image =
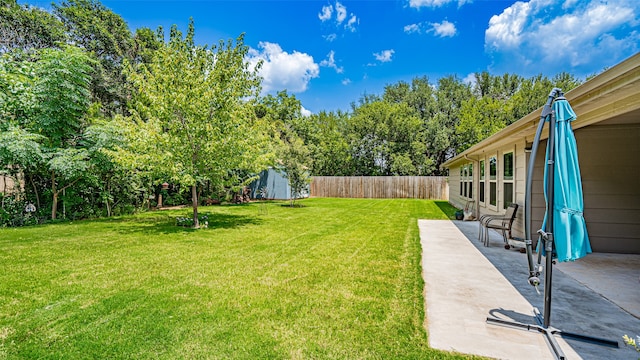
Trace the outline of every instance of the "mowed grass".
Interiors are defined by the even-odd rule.
[[[288,208],[284,202],[201,208],[201,213],[209,214],[209,229],[196,230],[175,227],[175,217],[188,214],[190,210],[159,211],[130,217],[0,230],[0,358],[89,359],[100,358],[125,359],[456,359],[464,356],[429,349],[424,324],[424,306],[417,218],[448,219],[456,211],[444,202],[415,200],[345,199],[307,199],[301,208]]]

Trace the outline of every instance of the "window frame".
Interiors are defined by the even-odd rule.
[[[498,206],[498,200],[499,186],[498,188],[499,168],[500,162],[497,153],[493,154],[489,155],[487,159],[488,161],[489,176],[487,176],[488,190],[489,195],[488,198],[487,207],[497,212]],[[491,204],[492,194],[492,187],[493,187],[495,194],[493,194],[495,198],[495,204]],[[494,162],[494,169],[495,175],[492,175],[492,158]]]
[[[486,201],[485,193],[486,191],[486,183],[485,174],[486,168],[485,163],[486,165],[486,161],[483,157],[483,159],[479,160],[479,167],[478,171],[479,177],[479,183],[478,196],[479,204],[484,205],[485,205]]]
[[[471,200],[472,198],[473,200],[473,192],[474,194],[473,187],[473,170],[474,172],[473,166],[473,162],[471,162],[467,164],[467,171],[468,169],[467,176],[467,191],[468,189],[467,196],[468,194],[467,199]]]
[[[501,187],[502,193],[502,206],[505,210],[509,205],[515,201],[515,183],[516,185],[515,176],[516,169],[515,158],[515,149],[510,149],[502,152],[502,163],[501,168],[502,172],[500,177],[502,181]],[[511,154],[511,159],[510,163],[511,167],[511,176],[507,179],[506,172],[507,174],[506,164],[507,166],[506,156]],[[511,185],[511,189],[510,196],[511,201],[508,203],[506,187],[508,183]]]
[[[469,200],[473,199],[473,163],[469,162],[464,164],[460,166],[460,173],[459,184],[460,188],[459,190],[459,194],[461,198]]]

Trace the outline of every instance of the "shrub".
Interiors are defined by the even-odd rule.
[[[176,220],[176,224],[177,226],[188,227],[193,227],[194,225],[193,217],[185,216],[183,217],[177,217]],[[200,215],[198,215],[198,220],[201,228],[207,228],[208,226],[208,215],[204,214]]]
[[[35,206],[29,213],[25,209],[30,202],[18,200],[12,196],[5,196],[0,192],[0,227],[17,227],[22,226],[35,225],[39,223],[39,221],[35,211]]]

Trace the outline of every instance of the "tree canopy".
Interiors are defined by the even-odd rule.
[[[243,42],[243,36],[238,37],[235,41],[221,42],[212,49],[194,44],[194,27],[192,21],[184,38],[176,26],[172,27],[169,42],[156,51],[151,62],[129,70],[129,78],[137,90],[134,104],[132,128],[130,132],[131,147],[125,154],[133,159],[129,164],[145,164],[158,176],[166,176],[169,180],[191,187],[195,226],[198,227],[197,207],[198,203],[197,186],[205,181],[222,183],[230,171],[240,169],[255,173],[266,166],[270,148],[267,135],[246,99],[257,96],[259,81],[256,69],[250,69],[245,59],[248,49]]]
[[[53,5],[53,12],[7,0],[0,0],[0,176],[12,177],[19,187],[17,195],[0,193],[0,226],[21,223],[25,204],[35,202],[39,219],[55,219],[60,209],[64,218],[82,218],[131,212],[155,205],[153,197],[159,194],[159,183],[170,182],[178,203],[191,202],[197,226],[197,207],[202,197],[221,197],[254,179],[259,172],[271,166],[281,171],[299,194],[311,176],[445,175],[441,164],[541,106],[553,86],[568,91],[582,82],[570,74],[560,73],[551,78],[541,75],[526,78],[517,74],[492,74],[486,71],[476,73],[470,84],[453,75],[431,80],[425,76],[388,84],[380,94],[365,93],[346,111],[322,111],[306,116],[300,101],[285,89],[266,94],[261,93],[260,64],[255,67],[248,62],[244,35],[210,46],[195,44],[193,21],[184,35],[173,25],[166,40],[163,29],[138,28],[131,31],[124,20],[97,0],[65,0]],[[14,204],[11,215],[5,204]]]

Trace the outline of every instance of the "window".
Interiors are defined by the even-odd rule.
[[[485,160],[481,160],[479,163],[479,202],[484,204],[485,200]]]
[[[497,158],[495,157],[491,157],[489,160],[489,164],[490,174],[489,179],[492,180],[496,180],[497,178]]]
[[[497,157],[493,156],[489,158],[489,204],[492,206],[497,206]]]
[[[514,161],[513,152],[503,154],[503,206],[505,210],[513,202],[514,194]]]
[[[514,174],[513,152],[509,152],[511,153],[505,153],[503,156],[504,176],[504,180],[513,180]]]
[[[464,167],[464,174],[462,178],[463,186],[463,196],[466,197],[467,197],[467,182],[466,180],[468,176],[468,168],[466,164]]]
[[[465,198],[469,198],[469,199],[473,197],[473,163],[469,163],[464,165],[460,169],[460,196]]]

